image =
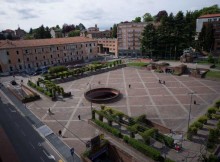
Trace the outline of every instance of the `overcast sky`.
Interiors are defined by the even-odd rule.
[[[139,16],[142,17],[146,12],[151,13],[151,15],[156,15],[160,10],[165,10],[169,13],[172,12],[175,14],[180,10],[185,13],[187,10],[192,11],[206,7],[216,4],[220,5],[220,0],[0,0],[0,30],[10,29],[14,30],[18,28],[18,25],[23,29],[27,31],[31,28],[36,28],[42,25],[50,27],[54,26],[58,24],[61,28],[64,23],[76,25],[80,23],[84,24],[86,28],[94,26],[96,23],[101,30],[108,29],[115,23],[119,23],[122,21],[130,21]]]

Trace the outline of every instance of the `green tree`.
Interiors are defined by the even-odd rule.
[[[112,39],[113,38],[117,38],[117,24],[114,24],[111,31],[112,31],[111,34]]]
[[[141,17],[137,17],[133,20],[131,21],[136,22],[138,22],[136,23],[141,22]]]
[[[30,28],[29,34],[33,34],[33,30],[34,29]]]
[[[152,58],[152,55],[155,50],[156,34],[156,30],[153,24],[149,23],[151,24],[146,25],[142,34],[141,45],[142,43],[142,52],[147,55],[150,55]]]
[[[69,32],[68,36],[71,37],[81,36],[80,35],[80,30],[74,30],[70,32]]]
[[[145,13],[142,18],[143,18],[143,22],[148,22],[153,21],[153,18],[150,13]]]

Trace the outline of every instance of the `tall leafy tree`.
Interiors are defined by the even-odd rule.
[[[153,18],[150,13],[145,13],[142,18],[143,18],[143,22],[149,22],[153,21]]]
[[[151,58],[153,54],[154,54],[156,42],[156,30],[153,24],[151,23],[147,25],[146,25],[142,34],[141,45],[142,43],[142,51],[143,53],[151,56]]]
[[[141,17],[137,17],[132,21],[135,22],[141,22]]]
[[[113,38],[117,38],[117,24],[114,24],[111,30],[111,37]]]
[[[161,11],[160,10],[156,16],[156,21],[160,21],[163,17],[167,17],[168,15],[168,13],[164,10]]]

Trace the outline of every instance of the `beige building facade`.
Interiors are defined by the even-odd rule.
[[[126,22],[118,24],[117,30],[118,46],[118,52],[119,56],[127,56],[136,57],[141,56],[141,39],[144,28],[147,24],[148,23],[142,22],[137,23],[133,22]]]
[[[118,40],[115,38],[98,38],[100,39],[96,39],[98,43],[98,53],[105,54],[112,54],[116,57],[118,57]]]
[[[45,66],[54,66],[55,64],[70,63],[78,60],[82,60],[89,61],[97,56],[97,41],[93,39],[82,37],[70,37],[68,38],[59,38],[47,39],[25,40],[11,41],[7,40],[3,41],[0,41],[0,72],[19,72],[31,69],[36,69]]]

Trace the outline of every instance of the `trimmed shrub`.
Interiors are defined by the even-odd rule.
[[[220,100],[219,100],[215,102],[215,105],[218,109],[220,106]]]
[[[218,114],[212,114],[212,118],[214,118],[218,120],[220,120],[220,115]]]
[[[209,118],[205,115],[202,116],[198,118],[198,122],[203,123],[201,124],[206,124],[208,119]]]
[[[194,126],[190,126],[188,132],[189,133],[193,135],[196,135],[198,130],[198,128]]]
[[[165,143],[165,145],[171,148],[174,146],[174,139],[171,137],[158,133],[156,136],[156,140],[160,141],[161,143]]]
[[[146,117],[146,115],[144,114],[139,116],[135,119],[137,122],[143,122],[144,124]]]
[[[207,113],[210,114],[215,114],[216,112],[216,108],[214,107],[210,107],[209,109],[208,107]]]
[[[197,121],[195,122],[190,126],[195,127],[199,129],[202,129],[203,128],[203,124]]]

